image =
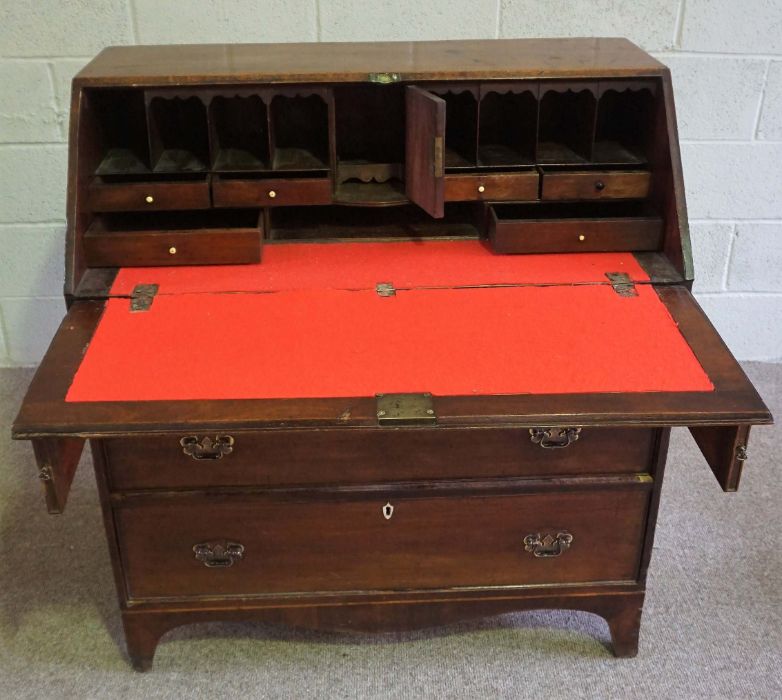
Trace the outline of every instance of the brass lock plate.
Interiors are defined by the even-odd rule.
[[[377,416],[378,424],[382,426],[400,426],[433,425],[437,422],[432,395],[428,393],[407,393],[405,394],[376,394],[376,400]]]

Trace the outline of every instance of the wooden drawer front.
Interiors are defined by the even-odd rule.
[[[289,502],[248,496],[127,501],[115,510],[126,579],[130,598],[242,595],[289,592],[421,589],[446,587],[563,584],[634,580],[637,576],[649,494],[648,485],[640,484],[621,488],[579,492],[425,498],[380,494],[339,501],[336,494],[321,495],[308,501]],[[572,535],[572,543],[557,556],[536,556],[559,545],[537,545],[524,539],[560,535],[560,544]],[[235,557],[224,551],[230,542]]]
[[[645,198],[649,192],[651,174],[647,171],[597,171],[575,172],[548,172],[544,170],[542,177],[541,199],[546,200],[628,199],[633,198]]]
[[[260,261],[262,248],[262,218],[257,210],[211,210],[203,212],[176,212],[101,214],[95,216],[84,237],[84,250],[87,264],[94,267],[155,266],[253,263]]]
[[[204,180],[196,182],[144,183],[131,183],[115,184],[93,183],[88,188],[89,208],[94,211],[138,211],[203,209],[210,208],[210,195],[208,183]]]
[[[498,209],[492,208],[489,214],[489,238],[494,250],[500,253],[542,253],[652,251],[662,249],[662,220],[657,216],[617,218],[506,218]]]
[[[539,176],[537,172],[525,172],[521,173],[482,175],[446,175],[445,180],[445,201],[469,201],[476,200],[499,201],[530,201],[538,199]]]
[[[240,207],[331,204],[332,199],[332,182],[327,178],[271,179],[226,179],[215,176],[211,190],[215,207]]]
[[[104,440],[112,490],[139,490],[157,488],[192,488],[226,486],[268,486],[318,484],[352,484],[435,479],[633,473],[648,472],[656,431],[638,428],[616,429],[585,428],[567,448],[544,448],[532,442],[529,430],[506,428],[455,429],[379,429],[359,430],[307,430],[228,433],[233,439],[232,451],[218,459],[197,459],[185,454],[178,435]],[[206,434],[194,436],[202,441]]]

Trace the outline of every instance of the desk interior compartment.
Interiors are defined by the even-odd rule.
[[[639,165],[647,163],[655,125],[654,120],[657,113],[657,83],[651,80],[637,81],[606,80],[599,83],[599,93],[592,161],[603,164],[630,164]]]
[[[279,207],[269,210],[270,225],[267,238],[275,240],[357,240],[461,238],[479,238],[482,226],[482,203],[445,203],[443,218],[435,219],[413,204],[375,209],[337,206]]]
[[[661,217],[645,203],[625,202],[559,204],[547,203],[518,204],[494,204],[489,207],[488,233],[492,248],[499,253],[547,253],[653,251],[661,249],[663,228]]]
[[[490,83],[481,85],[478,165],[488,168],[502,168],[534,164],[538,126],[538,95],[539,83],[534,82],[526,83]]]
[[[215,210],[187,212],[113,213],[96,215],[84,237],[85,255],[91,267],[228,264],[260,262],[262,238],[261,213],[256,209]]]
[[[427,90],[445,101],[445,120],[444,165],[445,173],[467,171],[474,169],[478,163],[478,121],[479,87],[477,83],[451,83],[426,86]]]
[[[214,170],[222,172],[266,170],[270,165],[270,152],[268,116],[267,107],[260,94],[254,94],[243,91],[238,94],[220,94],[213,96],[209,104],[209,121]]]
[[[187,94],[162,90],[146,91],[147,114],[151,160],[154,173],[179,173],[208,171],[210,162],[209,135],[206,104],[201,98],[193,94]]]
[[[540,83],[539,124],[537,150],[537,163],[542,164],[574,164],[587,163],[591,160],[594,131],[596,104],[597,83],[588,81],[552,81]]]
[[[404,187],[405,137],[405,95],[401,85],[340,85],[334,89],[337,166],[335,200],[347,204],[370,206],[383,206],[403,204],[408,201]]]
[[[94,173],[99,176],[130,175],[143,175],[150,172],[150,160],[144,94],[141,90],[128,89],[106,88],[85,91],[83,108],[90,138],[94,140],[94,152],[96,157]]]
[[[293,88],[290,90],[277,93],[271,98],[270,113],[272,160],[272,168],[276,171],[300,171],[305,170],[328,171],[330,163],[330,130],[329,103],[331,99],[331,92],[325,89],[309,88]]]

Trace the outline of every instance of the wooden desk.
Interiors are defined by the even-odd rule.
[[[61,513],[84,442],[91,444],[129,655],[136,668],[150,668],[159,637],[173,626],[199,621],[256,619],[326,629],[402,630],[534,607],[594,611],[608,620],[617,656],[635,655],[670,427],[688,426],[724,490],[737,489],[751,425],[771,422],[769,412],[689,292],[692,272],[670,79],[666,68],[623,39],[427,43],[114,48],[104,51],[74,79],[70,148],[66,298],[70,307],[30,387],[12,433],[32,441],[48,508]]]

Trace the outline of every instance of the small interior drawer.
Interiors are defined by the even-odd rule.
[[[508,253],[620,252],[625,251],[652,251],[660,249],[662,241],[662,219],[642,203],[620,203],[546,204],[501,204],[491,206],[489,210],[488,233],[495,252]]]
[[[332,200],[332,185],[329,178],[276,178],[272,179],[258,178],[230,178],[215,176],[212,185],[212,194],[215,207],[263,207],[293,205],[311,205],[330,204]]]
[[[262,218],[258,210],[236,210],[224,211],[209,210],[200,212],[175,212],[107,214],[96,215],[84,236],[84,247],[87,264],[94,267],[217,264],[251,263],[260,261],[262,240]]]
[[[647,197],[650,187],[651,176],[649,171],[643,170],[586,170],[582,171],[566,170],[553,170],[549,168],[541,168],[542,177],[541,200],[580,200],[603,199],[641,199]]]
[[[107,182],[101,178],[94,178],[88,189],[88,205],[90,210],[99,212],[207,209],[210,205],[210,195],[208,182],[204,179],[192,181],[152,182]]]
[[[445,175],[445,201],[469,201],[476,200],[499,201],[507,200],[512,201],[530,201],[538,199],[539,175],[536,171],[496,174]]]
[[[288,592],[422,589],[458,586],[499,586],[576,584],[637,580],[651,483],[628,482],[614,488],[544,491],[488,495],[473,491],[461,496],[419,497],[410,492],[354,492],[349,496],[333,492],[312,492],[307,496],[222,495],[128,498],[114,509],[129,596],[135,599],[251,595]]]

